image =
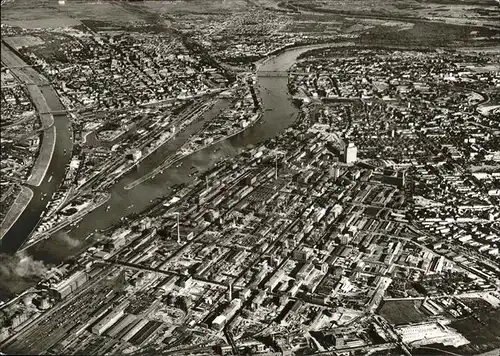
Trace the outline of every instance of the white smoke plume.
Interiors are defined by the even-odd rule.
[[[67,247],[72,248],[78,247],[81,243],[78,239],[72,238],[68,233],[63,231],[58,231],[60,232],[56,232],[52,238],[53,238],[66,245]]]
[[[5,279],[9,279],[15,277],[19,277],[23,278],[28,277],[42,277],[47,274],[48,269],[43,262],[34,260],[31,256],[24,252],[19,252],[12,256],[4,254],[0,254],[0,278]]]

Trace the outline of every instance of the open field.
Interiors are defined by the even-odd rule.
[[[71,17],[65,15],[52,7],[43,7],[41,2],[38,7],[33,2],[21,1],[17,1],[13,3],[8,3],[2,7],[1,16],[2,24],[30,29],[37,28],[53,28],[80,25],[79,21]]]
[[[466,42],[470,43],[479,36],[492,36],[496,34],[500,34],[500,31],[495,31],[477,27],[454,25],[436,22],[415,22],[415,25],[410,29],[397,31],[385,26],[377,26],[361,39],[363,43],[378,45],[388,45],[395,46],[399,45],[427,47],[431,48],[438,47],[447,47],[461,44]],[[478,45],[481,41],[477,41]]]
[[[169,13],[173,14],[178,13],[215,13],[217,14],[238,11],[248,10],[249,5],[247,1],[243,0],[189,0],[185,1],[176,1],[172,2],[158,1],[146,1],[142,4],[150,10],[159,13]]]
[[[377,16],[406,17],[431,19],[439,17],[443,21],[453,23],[459,22],[463,24],[470,23],[474,23],[484,25],[495,25],[495,19],[500,14],[500,10],[494,0],[487,0],[452,2],[448,1],[432,0],[424,3],[416,1],[407,1],[403,2],[394,0],[390,1],[352,1],[348,0],[330,1],[291,0],[286,2],[280,2],[279,6],[284,9],[294,10],[304,12],[329,13],[336,13]]]
[[[27,0],[18,0],[4,4],[2,8],[2,23],[27,28],[50,28],[81,25],[80,20],[90,20],[123,23],[143,22],[140,14],[134,11],[132,7],[143,7],[157,14],[208,13],[226,13],[247,11],[253,8],[281,9],[289,11],[298,11],[303,15],[323,14],[329,16],[335,15],[346,16],[352,15],[375,19],[379,16],[387,19],[391,18],[396,19],[400,18],[429,19],[452,24],[489,26],[498,29],[498,18],[500,14],[500,9],[494,0],[481,0],[453,2],[446,0],[435,0],[420,2],[415,0],[404,2],[394,0],[386,1],[359,1],[341,0],[337,1],[297,0],[286,1],[272,0],[195,0],[173,1],[146,1],[124,6],[118,2],[91,0],[72,0],[63,5],[58,5],[56,1],[43,1],[35,2]]]
[[[453,322],[450,326],[454,328],[465,336],[472,343],[458,349],[465,354],[474,354],[480,352],[485,352],[500,347],[500,310],[492,308],[490,304],[481,299],[462,299],[462,301],[472,309],[476,318],[471,317]]]
[[[13,36],[9,37],[6,37],[5,40],[8,44],[12,46],[13,48],[18,49],[22,47],[28,47],[40,45],[44,43],[44,42],[41,38],[33,36]]]
[[[470,341],[471,343],[458,348],[446,347],[440,344],[432,345],[426,345],[436,350],[436,353],[430,353],[428,348],[423,348],[415,350],[415,355],[441,355],[438,350],[443,350],[457,354],[468,355],[498,355],[498,350],[500,347],[500,310],[492,308],[488,303],[481,299],[462,299],[473,311],[475,316],[468,317],[458,320],[452,322],[449,326],[455,329]]]
[[[391,323],[396,325],[399,324],[412,323],[425,321],[427,317],[424,313],[418,310],[422,302],[421,300],[410,300],[406,301],[389,301],[383,302],[382,306],[378,313],[385,318]]]
[[[500,348],[500,311],[496,310],[491,312],[491,315],[489,321],[486,325],[481,323],[471,316],[467,318],[452,322],[450,326],[455,329],[468,339],[472,343],[457,348],[441,345],[443,344],[427,345],[427,346],[434,349],[435,353],[430,353],[428,349],[423,347],[420,349],[415,350],[415,355],[443,355],[438,350],[443,350],[445,351],[463,355],[482,355],[483,353],[486,355],[498,355],[498,348]]]
[[[138,23],[143,22],[139,16],[123,8],[120,4],[108,1],[67,1],[65,5],[57,5],[57,1],[51,2],[49,6],[46,2],[36,2],[25,0],[17,0],[13,3],[9,3],[2,7],[1,18],[3,24],[22,27],[27,29],[34,28],[53,28],[83,25],[80,20],[90,20],[120,23]]]

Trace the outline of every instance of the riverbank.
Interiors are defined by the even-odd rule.
[[[43,181],[45,177],[54,152],[55,145],[56,141],[56,128],[53,126],[44,131],[42,137],[42,144],[39,150],[39,152],[31,173],[26,183],[33,186],[40,186]]]
[[[250,128],[258,122],[262,116],[262,113],[257,113],[258,117],[250,123],[251,124],[229,135],[225,136],[221,138],[216,141],[209,144],[201,147],[190,153],[186,154],[172,160],[168,160],[173,157],[168,157],[165,161],[165,163],[157,167],[142,177],[129,184],[125,185],[124,189],[128,190],[132,189],[141,184],[165,170],[170,168],[174,164],[200,151],[208,148],[233,137],[240,134],[246,130]]]
[[[39,243],[43,240],[50,238],[52,235],[70,225],[82,219],[86,215],[96,209],[100,207],[110,200],[112,194],[106,193],[101,196],[99,196],[87,207],[86,207],[72,216],[68,217],[68,218],[57,225],[51,228],[47,231],[39,233],[33,232],[28,239],[18,251],[23,251]]]
[[[14,202],[8,211],[0,226],[0,246],[2,240],[4,236],[9,230],[19,217],[24,211],[30,202],[33,197],[34,193],[30,188],[25,186],[21,186],[21,190],[16,198]]]
[[[147,153],[142,155],[137,161],[130,165],[123,167],[123,165],[117,168],[112,172],[110,174],[107,181],[103,183],[100,187],[106,186],[108,181],[116,181],[131,171],[133,168],[138,166],[152,154],[156,153],[160,148],[176,138],[183,132],[185,128],[197,120],[201,116],[203,115],[215,105],[217,101],[207,101],[192,109],[185,115],[171,123],[169,127],[175,127],[179,123],[179,128],[177,132],[172,133],[162,138],[153,145]],[[190,118],[186,121],[181,121],[186,117]]]
[[[298,110],[288,92],[287,77],[259,77],[257,72],[256,90],[258,89],[263,111],[258,124],[222,140],[187,156],[183,157],[183,165],[178,167],[174,165],[155,177],[151,177],[146,183],[127,190],[126,186],[137,180],[165,162],[168,157],[174,157],[180,146],[202,125],[203,121],[196,123],[167,145],[115,182],[109,190],[111,197],[107,205],[96,209],[84,217],[74,229],[68,232],[70,237],[81,242],[78,246],[62,246],[56,239],[47,239],[29,249],[29,253],[35,258],[48,263],[59,263],[70,256],[74,256],[93,243],[93,238],[87,239],[95,230],[104,231],[121,223],[124,217],[138,215],[151,206],[151,202],[167,193],[167,188],[180,184],[189,184],[194,178],[190,167],[194,165],[201,173],[216,165],[223,158],[230,158],[249,148],[259,144],[282,133],[296,121]],[[329,47],[328,43],[320,45],[312,45],[290,49],[268,60],[259,67],[263,71],[287,71],[302,53],[322,47]],[[220,103],[210,110],[207,116],[217,115],[228,103]],[[332,46],[343,46],[338,41]],[[132,207],[125,211],[123,207]]]
[[[71,157],[65,152],[71,152],[73,145],[70,124],[65,109],[58,95],[48,81],[31,66],[26,63],[22,55],[3,41],[1,45],[1,54],[2,62],[9,68],[19,81],[25,85],[29,93],[30,98],[39,115],[44,130],[38,155],[27,182],[33,189],[33,195],[52,196],[58,189],[64,177],[65,169]],[[0,247],[0,251],[8,254],[16,252],[26,240],[46,210],[48,201],[44,199],[31,199],[21,211],[16,220],[5,233]]]
[[[40,186],[44,178],[53,155],[56,138],[56,130],[54,126],[54,120],[53,115],[49,113],[50,109],[39,85],[49,85],[47,80],[39,75],[36,71],[30,67],[6,45],[2,42],[1,47],[1,60],[11,71],[11,72],[20,82],[25,84],[32,102],[39,115],[42,127],[48,127],[43,132],[39,153],[32,168],[31,173],[26,184],[33,186]],[[32,70],[34,73],[27,72]]]
[[[52,114],[48,113],[50,110],[46,100],[40,88],[33,78],[38,79],[41,83],[46,80],[40,77],[31,67],[26,67],[26,63],[19,57],[6,45],[2,42],[1,47],[1,60],[10,69],[12,74],[22,83],[26,85],[31,101],[39,115],[42,127],[49,127],[43,131],[41,143],[38,154],[26,183],[31,186],[37,187],[41,185],[51,162],[55,146],[56,138],[56,129],[54,125],[54,119]],[[0,237],[3,243],[3,238],[17,221],[26,209],[33,198],[34,192],[26,186],[22,186],[21,191],[10,208],[0,226]]]

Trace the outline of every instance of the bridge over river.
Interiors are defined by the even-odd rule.
[[[258,71],[258,77],[287,77],[290,75],[294,75],[299,76],[301,75],[306,76],[314,73],[301,72],[289,71]]]

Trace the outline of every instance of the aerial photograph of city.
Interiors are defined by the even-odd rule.
[[[0,355],[161,355],[500,356],[500,0],[1,0],[0,239]]]

